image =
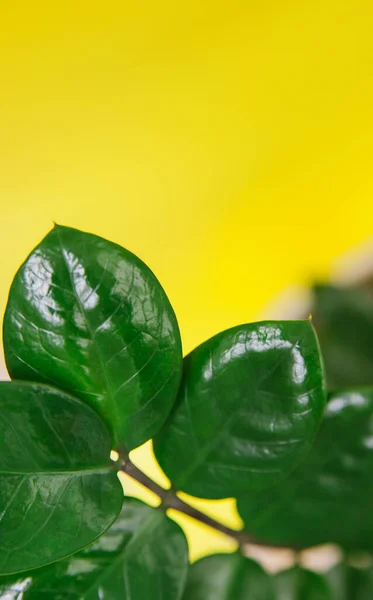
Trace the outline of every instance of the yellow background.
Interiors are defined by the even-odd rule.
[[[3,311],[10,280],[23,258],[56,221],[103,235],[131,249],[149,264],[163,283],[177,312],[186,351],[223,328],[255,318],[264,303],[286,286],[327,276],[332,258],[372,234],[373,59],[372,0],[296,0],[152,2],[77,0],[52,1],[0,0],[0,245],[1,267],[0,307]],[[221,535],[188,524],[192,557],[213,549],[233,547]],[[215,504],[213,511],[238,524],[228,501]],[[151,469],[148,449],[137,452],[137,460]],[[136,489],[125,481],[127,492]]]

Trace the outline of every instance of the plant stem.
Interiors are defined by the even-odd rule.
[[[166,509],[173,509],[191,517],[196,520],[236,540],[242,546],[252,543],[257,543],[245,532],[232,529],[219,522],[191,506],[178,497],[174,491],[170,489],[168,490],[159,485],[151,479],[131,462],[128,456],[124,459],[121,455],[121,460],[119,464],[121,470],[139,483],[157,495],[161,500]]]

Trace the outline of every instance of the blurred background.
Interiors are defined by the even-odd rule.
[[[104,236],[137,253],[154,271],[167,291],[179,319],[185,352],[222,329],[247,321],[278,316],[279,298],[282,312],[312,280],[329,280],[338,257],[361,245],[359,269],[369,262],[373,211],[373,69],[372,4],[367,0],[262,1],[142,2],[67,0],[63,2],[0,0],[0,308],[3,313],[11,279],[22,261],[56,221]],[[215,550],[235,547],[221,535],[176,517],[188,532],[192,559]],[[231,501],[196,503],[231,525],[240,525]],[[161,482],[165,480],[154,466],[149,445],[134,452],[134,460]],[[154,502],[146,492],[125,479],[125,491]],[[354,276],[356,263],[347,260],[349,276]]]

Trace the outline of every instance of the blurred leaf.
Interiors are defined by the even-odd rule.
[[[155,440],[155,452],[161,466],[176,488],[193,495],[208,498],[225,498],[247,491],[259,490],[271,486],[292,470],[309,449],[319,427],[325,402],[323,372],[316,335],[310,321],[264,322],[239,326],[218,334],[197,348],[184,359],[184,372],[181,386],[176,404],[165,425]]]
[[[329,571],[324,574],[329,583],[331,589],[333,593],[333,600],[357,600],[352,597],[350,599],[349,590],[348,575],[349,571],[349,567],[343,562],[341,562],[332,567]]]
[[[314,322],[319,338],[325,363],[328,386],[332,388],[340,388],[354,386],[373,385],[373,294],[371,290],[364,288],[343,288],[328,286],[317,286],[314,290],[314,307],[313,312]]]
[[[248,531],[267,544],[290,546],[300,548],[331,542],[338,543],[347,548],[373,550],[373,409],[373,388],[332,394],[326,408],[324,420],[315,444],[307,458],[286,480],[275,486],[267,493],[250,494],[238,500],[238,508]]]
[[[233,554],[217,554],[203,558],[191,566],[189,573],[185,592],[182,600],[274,600],[273,587],[272,581],[259,564],[237,552]]]
[[[373,568],[360,568],[354,567],[342,562],[331,569],[326,575],[334,594],[333,600],[372,600],[373,596]]]
[[[38,567],[67,556],[83,548],[105,532],[120,512],[123,499],[122,487],[110,460],[111,441],[109,431],[96,413],[83,403],[59,391],[40,384],[2,382],[0,389],[0,575]]]
[[[274,576],[274,581],[276,593],[276,600],[336,600],[333,595],[331,588],[326,578],[321,575],[299,567],[294,567],[290,569],[279,573]]]
[[[185,536],[177,524],[170,520],[162,510],[152,508],[136,499],[126,498],[120,516],[108,531],[96,542],[78,554],[45,568],[20,575],[0,578],[0,598],[12,600],[18,598],[25,600],[133,600],[180,600],[185,584],[188,568],[188,550]]]
[[[150,439],[162,425],[174,402],[181,377],[182,359],[180,335],[175,315],[164,291],[155,276],[141,260],[123,248],[102,238],[73,229],[56,226],[30,255],[18,272],[12,284],[4,322],[4,341],[7,366],[12,378],[52,383],[82,399],[98,411],[112,430],[116,444],[123,444],[128,451]]]

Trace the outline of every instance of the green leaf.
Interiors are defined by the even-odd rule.
[[[168,518],[162,509],[154,509],[137,500],[127,498],[118,519],[113,525],[98,541],[81,552],[65,560],[44,568],[21,575],[0,578],[0,598],[30,600],[152,600],[180,600],[186,580],[188,568],[188,550],[185,537],[179,526]]]
[[[350,599],[349,590],[349,567],[343,562],[341,562],[332,567],[325,575],[333,594],[333,600],[358,600],[352,596]]]
[[[176,488],[193,495],[208,498],[220,498],[234,496],[245,491],[257,490],[271,486],[293,469],[312,444],[320,423],[325,403],[323,372],[317,339],[310,321],[264,322],[239,326],[220,333],[197,348],[185,358],[183,379],[175,407],[155,441],[155,452],[161,466]]]
[[[314,447],[306,459],[288,478],[271,489],[269,493],[252,494],[238,500],[238,509],[245,522],[246,529],[265,544],[290,546],[300,548],[331,542],[337,543],[346,548],[373,550],[373,479],[373,388],[331,394],[326,410],[323,423]]]
[[[314,291],[314,306],[313,313],[315,326],[318,333],[324,358],[328,383],[329,388],[340,388],[354,386],[373,385],[373,291],[361,288],[341,288],[329,286],[317,286]]]
[[[274,580],[276,592],[276,600],[336,600],[333,594],[329,584],[325,577],[305,569],[297,567],[292,568],[274,575]]]
[[[182,370],[182,356],[180,336],[175,315],[163,289],[154,275],[140,259],[119,246],[96,236],[57,225],[30,255],[18,272],[12,285],[4,321],[4,341],[7,366],[12,378],[51,383],[90,404],[104,419],[114,434],[115,444],[124,445],[128,451],[150,439],[162,425],[175,400]]]
[[[105,425],[94,411],[79,401],[59,391],[40,384],[1,382],[0,390],[0,574],[17,572],[38,567],[67,556],[81,549],[103,534],[119,514],[123,499],[122,489],[110,459],[110,435]]]
[[[333,591],[333,600],[372,600],[373,596],[373,570],[370,566],[369,568],[354,567],[343,562],[338,564],[329,571],[326,576]]]
[[[233,554],[217,554],[203,558],[191,566],[188,577],[186,588],[182,600],[274,600],[273,585],[270,577],[265,572],[259,564],[237,552]]]

